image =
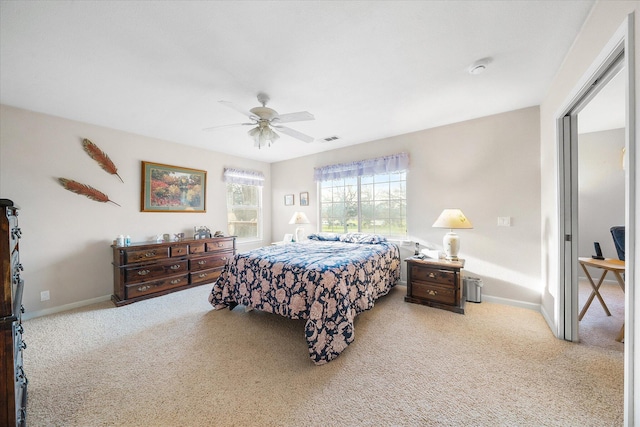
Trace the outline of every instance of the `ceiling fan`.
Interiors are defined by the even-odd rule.
[[[271,146],[280,136],[273,129],[300,140],[308,143],[313,142],[315,138],[290,128],[281,124],[299,121],[314,120],[314,116],[310,113],[305,111],[285,114],[280,114],[276,111],[266,106],[266,104],[269,100],[269,96],[263,93],[258,93],[257,98],[262,105],[251,109],[247,111],[228,101],[219,101],[220,103],[241,113],[249,118],[252,122],[241,123],[211,127],[203,130],[208,131],[226,127],[245,126],[256,126],[247,132],[254,140],[254,146],[260,148],[265,145]]]

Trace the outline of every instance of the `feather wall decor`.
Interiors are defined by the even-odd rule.
[[[115,175],[124,183],[124,182],[117,172],[117,169],[115,165],[108,156],[107,154],[102,151],[99,147],[89,140],[85,138],[82,143],[84,149],[90,157],[96,161],[101,167],[103,169],[110,174]]]
[[[107,195],[92,187],[88,185],[80,183],[79,182],[64,178],[58,178],[58,180],[62,186],[66,189],[79,195],[83,195],[92,200],[104,203],[110,202],[118,206],[121,206],[113,201],[109,199]]]

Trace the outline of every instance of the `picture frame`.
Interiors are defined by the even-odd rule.
[[[307,192],[301,192],[300,195],[300,206],[308,206],[309,204],[309,193]]]
[[[141,212],[173,212],[202,213],[206,212],[206,171],[152,162],[142,161],[141,166]]]
[[[295,201],[294,200],[294,194],[286,194],[284,197],[284,202],[285,206],[290,206],[294,205]]]

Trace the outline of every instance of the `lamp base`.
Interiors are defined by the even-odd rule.
[[[443,241],[443,245],[444,251],[446,255],[445,259],[449,261],[459,261],[458,255],[459,250],[460,246],[460,240],[458,235],[452,231],[450,231],[444,236]]]

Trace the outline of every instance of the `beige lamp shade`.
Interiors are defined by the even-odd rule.
[[[432,227],[438,228],[459,229],[469,229],[473,228],[472,223],[468,220],[460,209],[444,209],[433,225]]]
[[[460,209],[444,209],[432,227],[439,228],[446,228],[451,229],[443,238],[443,247],[446,255],[446,259],[450,261],[457,261],[460,244],[460,240],[458,235],[451,230],[455,229],[469,229],[473,228],[472,224],[465,216]]]

